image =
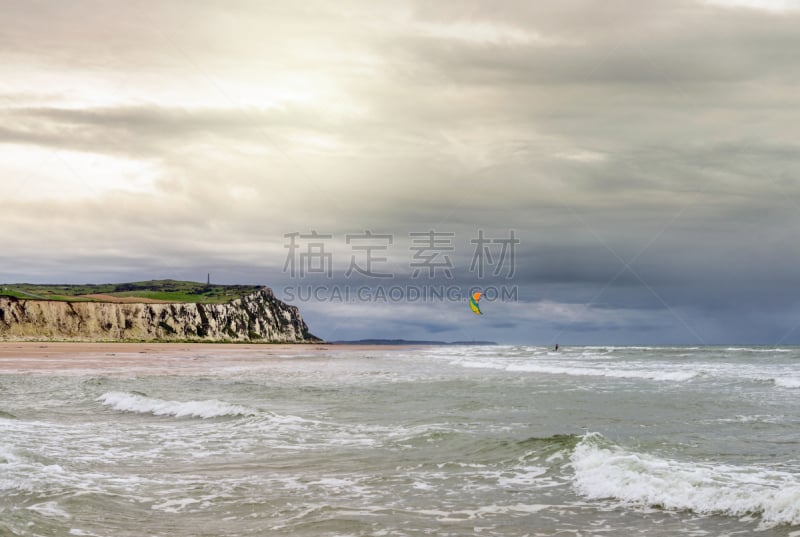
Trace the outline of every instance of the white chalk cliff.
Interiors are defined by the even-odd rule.
[[[268,342],[298,343],[320,341],[311,334],[298,309],[277,299],[271,289],[264,287],[250,294],[223,304],[173,303],[165,304],[30,300],[10,297],[0,297],[0,340],[115,341],[163,341]]]

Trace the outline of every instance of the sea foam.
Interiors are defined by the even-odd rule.
[[[235,405],[216,400],[188,401],[187,402],[164,400],[127,392],[108,392],[96,399],[109,407],[119,411],[152,414],[158,416],[193,417],[206,419],[211,418],[229,416],[252,416],[257,413],[253,410],[239,405]]]
[[[760,467],[748,467],[702,462],[689,462],[673,460],[627,450],[610,442],[597,433],[589,433],[578,443],[571,456],[571,464],[575,473],[573,486],[578,493],[593,499],[615,499],[625,504],[656,507],[674,510],[687,510],[700,514],[715,514],[737,516],[748,514],[758,514],[765,525],[800,524],[800,481],[796,474]]]
[[[475,368],[496,369],[511,372],[534,373],[575,376],[600,377],[627,379],[637,379],[680,382],[688,381],[701,375],[702,371],[691,369],[681,369],[670,371],[648,367],[635,368],[630,366],[616,369],[609,367],[593,367],[566,365],[557,365],[545,362],[513,363],[506,363],[498,361],[467,359],[450,362],[465,368]]]
[[[640,369],[624,368],[616,369],[608,368],[566,367],[530,364],[517,364],[506,367],[507,371],[531,372],[551,374],[558,374],[574,376],[595,376],[626,379],[644,379],[660,381],[687,381],[700,375],[700,371],[690,370],[664,371],[644,368]]]
[[[800,377],[779,377],[773,379],[775,386],[786,388],[800,388]]]

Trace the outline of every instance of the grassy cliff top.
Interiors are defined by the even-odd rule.
[[[0,284],[0,296],[8,296],[23,299],[40,300],[110,302],[134,302],[211,303],[216,304],[231,301],[260,289],[263,286],[245,285],[208,285],[204,283],[172,280],[167,279],[115,284],[52,285],[22,284]]]

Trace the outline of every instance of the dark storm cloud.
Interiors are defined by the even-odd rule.
[[[543,41],[535,40],[527,44],[465,43],[455,47],[449,39],[429,37],[403,41],[403,47],[386,45],[407,61],[431,70],[424,75],[435,77],[445,83],[474,84],[496,88],[498,83],[513,85],[572,84],[605,85],[609,90],[642,89],[662,94],[678,90],[697,91],[700,98],[703,86],[714,92],[724,89],[721,84],[754,81],[767,76],[786,81],[795,81],[800,73],[789,51],[800,44],[796,29],[800,17],[791,15],[781,18],[770,15],[747,13],[720,17],[716,11],[689,3],[671,2],[674,6],[684,6],[685,13],[673,13],[667,8],[638,13],[643,17],[630,26],[623,20],[614,20],[599,34],[583,33],[584,28],[554,27],[554,42],[548,44],[546,28]],[[591,18],[606,7],[595,4],[586,17]],[[633,3],[626,2],[633,12],[637,12]],[[540,27],[544,23],[535,21],[532,28]],[[675,22],[669,23],[669,16],[676,16]],[[689,23],[684,25],[676,22],[681,19]],[[650,3],[640,3],[641,8]]]

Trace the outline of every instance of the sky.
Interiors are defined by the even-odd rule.
[[[266,285],[301,310],[313,333],[327,340],[391,338],[553,345],[666,344],[800,344],[800,155],[797,137],[800,120],[800,0],[424,1],[94,1],[0,0],[0,283],[105,283],[167,278]],[[480,316],[472,314],[467,301],[474,290],[483,291]]]

